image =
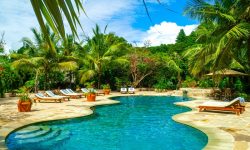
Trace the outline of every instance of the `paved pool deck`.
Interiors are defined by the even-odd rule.
[[[172,92],[174,91],[158,93],[151,91],[141,91],[134,94],[121,94],[117,92],[112,92],[111,95],[105,96],[97,96],[97,102],[87,102],[85,98],[77,99],[73,99],[61,103],[47,102],[37,103],[33,103],[31,112],[27,112],[23,113],[17,111],[17,107],[16,103],[18,99],[17,97],[13,98],[4,98],[0,99],[0,150],[7,149],[5,143],[5,139],[8,134],[14,130],[23,126],[37,122],[47,121],[52,120],[56,120],[86,116],[92,114],[93,112],[90,108],[93,106],[102,105],[106,105],[115,104],[119,102],[112,100],[108,98],[116,96],[141,95],[153,95],[157,96],[166,95],[179,96],[181,92]],[[247,103],[245,112],[239,116],[232,113],[210,112],[198,112],[197,106],[208,100],[209,99],[203,96],[201,97],[196,97],[196,99],[191,101],[181,102],[176,103],[176,105],[185,106],[192,108],[192,111],[187,112],[173,116],[174,120],[191,126],[197,128],[202,131],[208,135],[209,139],[208,143],[204,149],[211,150],[250,150],[250,104]]]

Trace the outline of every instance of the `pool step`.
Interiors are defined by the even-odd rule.
[[[70,139],[70,136],[72,134],[68,131],[61,131],[60,134],[61,135],[59,135],[53,139],[47,144],[44,145],[51,146],[62,146],[64,143],[65,142],[69,139]]]
[[[29,132],[25,134],[20,134],[15,136],[16,139],[18,140],[22,140],[27,139],[34,138],[47,135],[48,134],[52,131],[51,128],[47,128],[49,127],[45,128],[40,128],[40,130],[36,130],[36,132]]]
[[[52,138],[52,140],[59,135],[60,135],[61,131],[62,130],[53,130],[47,134],[43,135],[45,136],[40,136],[26,139],[18,140],[17,139],[18,144],[26,144],[39,143],[51,140]]]
[[[24,128],[14,133],[17,135],[31,134],[42,130],[42,128],[38,126],[31,126]]]

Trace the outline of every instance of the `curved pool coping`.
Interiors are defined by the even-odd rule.
[[[206,134],[208,138],[208,142],[204,148],[202,149],[211,150],[218,149],[222,150],[224,149],[228,150],[229,149],[233,149],[233,143],[234,139],[232,135],[222,130],[215,127],[206,127],[198,126],[192,123],[191,120],[187,120],[183,119],[183,116],[188,114],[188,113],[196,111],[196,110],[191,107],[188,106],[183,103],[173,103],[176,105],[191,108],[191,110],[189,111],[174,115],[172,118],[175,121],[194,128]],[[53,119],[40,120],[28,122],[23,122],[16,127],[12,129],[8,129],[10,130],[5,135],[3,140],[0,139],[1,143],[4,142],[4,145],[0,144],[0,150],[4,150],[8,149],[5,142],[9,135],[14,132],[26,126],[28,126],[34,124],[45,122],[62,120],[82,117],[92,115],[93,113],[92,107],[116,104],[120,103],[120,102],[113,99],[113,98],[123,96],[170,96],[168,95],[117,95],[113,96],[110,96],[105,99],[112,100],[108,103],[107,103],[99,104],[101,103],[96,104],[92,103],[92,105],[85,108],[89,110],[87,114],[78,114],[73,117],[65,117]]]
[[[207,145],[202,149],[207,150],[216,150],[214,149],[226,150],[233,149],[234,145],[233,143],[234,141],[234,137],[229,133],[218,128],[214,127],[209,127],[199,126],[193,123],[192,124],[192,120],[190,120],[186,117],[185,117],[186,115],[190,116],[197,112],[197,110],[187,105],[185,105],[185,102],[181,102],[181,103],[178,102],[173,104],[180,106],[188,107],[192,109],[191,111],[186,112],[174,115],[172,118],[174,121],[187,125],[199,130],[207,135],[208,139],[208,141]]]

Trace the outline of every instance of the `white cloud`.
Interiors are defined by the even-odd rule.
[[[182,29],[185,31],[186,35],[188,35],[199,25],[193,24],[194,25],[179,26],[175,23],[171,22],[165,22],[165,21],[160,24],[155,25],[151,27],[150,28],[147,32],[147,33],[143,39],[143,41],[150,41],[151,45],[154,46],[162,44],[174,44],[177,36],[180,30]]]
[[[22,37],[27,36],[32,37],[32,34],[30,30],[31,27],[38,27],[38,24],[34,14],[29,0],[10,0],[12,1],[6,0],[1,0],[0,3],[0,32],[5,32],[5,36],[4,38],[7,45],[6,44],[7,49],[14,49],[18,48],[21,44],[20,40],[21,40]]]

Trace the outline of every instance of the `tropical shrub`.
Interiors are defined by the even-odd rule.
[[[198,82],[198,86],[202,88],[205,88],[214,87],[214,83],[212,79],[200,79]]]
[[[237,91],[242,92],[244,88],[244,86],[240,79],[238,77],[236,81],[234,84],[234,89]]]
[[[222,89],[229,88],[230,87],[229,78],[227,77],[223,79],[219,84],[219,88]]]
[[[196,80],[193,78],[189,76],[187,76],[185,81],[183,82],[182,83],[182,87],[195,87],[197,84]]]

